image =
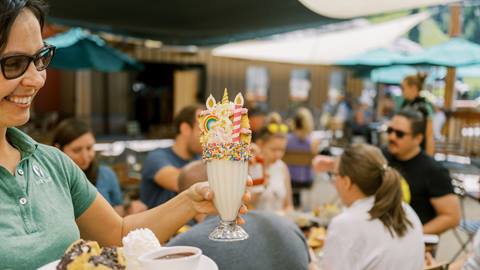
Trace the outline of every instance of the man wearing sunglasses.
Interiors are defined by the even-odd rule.
[[[454,193],[448,170],[424,152],[421,148],[425,123],[423,117],[419,112],[403,110],[395,114],[390,123],[387,129],[388,139],[388,144],[386,149],[384,149],[384,154],[392,167],[396,168],[406,180],[410,188],[411,198],[410,204],[419,217],[423,225],[423,230],[425,234],[440,234],[458,225],[460,218],[460,208],[458,199]]]

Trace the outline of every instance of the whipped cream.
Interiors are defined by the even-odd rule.
[[[122,239],[123,247],[123,251],[126,258],[127,265],[127,269],[132,270],[138,270],[143,269],[138,259],[142,255],[161,247],[160,243],[152,231],[149,229],[143,228],[145,229],[137,229],[130,232]]]

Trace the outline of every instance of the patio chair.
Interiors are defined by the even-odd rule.
[[[453,230],[453,234],[459,243],[461,247],[455,254],[452,259],[453,262],[462,252],[467,252],[468,247],[472,242],[477,231],[480,227],[480,220],[468,220],[466,217],[464,202],[467,198],[466,193],[461,180],[453,178],[452,185],[453,183],[455,193],[460,197],[461,211],[461,216],[462,218],[460,224],[457,228]],[[463,239],[458,232],[461,231],[466,234],[467,238]]]
[[[460,224],[457,229],[453,230],[454,235],[457,240],[461,246],[452,259],[453,262],[462,252],[467,252],[468,247],[472,242],[476,233],[480,227],[480,220],[464,220],[462,219]],[[467,235],[467,239],[464,239],[460,236],[458,231],[462,231],[463,232]]]

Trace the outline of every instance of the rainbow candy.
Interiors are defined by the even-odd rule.
[[[209,131],[211,128],[213,123],[214,123],[219,120],[218,119],[216,116],[212,115],[208,115],[203,121],[203,131]]]

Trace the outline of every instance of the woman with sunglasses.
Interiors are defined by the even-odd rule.
[[[275,211],[286,211],[293,210],[290,175],[288,169],[285,163],[281,160],[285,153],[287,142],[288,127],[279,120],[278,117],[270,118],[272,122],[269,123],[261,129],[255,142],[260,150],[259,154],[263,160],[263,164],[266,176],[265,187],[264,192],[253,194],[252,201],[255,208],[260,210]]]
[[[29,110],[33,99],[45,82],[46,76],[46,69],[54,53],[54,48],[43,43],[41,32],[45,18],[43,1],[35,0],[0,0],[0,7],[0,148],[0,238],[2,242],[0,254],[0,269],[34,269],[60,258],[68,246],[80,237],[97,241],[103,246],[120,246],[122,237],[131,230],[143,227],[149,227],[162,242],[166,240],[197,214],[202,213],[212,214],[216,211],[211,200],[213,195],[206,183],[197,183],[163,205],[138,214],[122,218],[96,190],[77,166],[57,148],[39,144],[14,127],[24,125],[29,119]]]
[[[433,156],[435,149],[434,137],[432,120],[434,112],[432,104],[429,103],[426,98],[422,97],[420,93],[423,88],[424,84],[427,74],[423,73],[416,73],[418,74],[406,76],[403,80],[401,86],[404,100],[401,104],[401,110],[415,110],[420,112],[423,116],[426,121],[423,134],[424,134],[424,138],[421,145],[422,149],[424,149],[427,154]]]
[[[325,270],[379,269],[403,269],[408,270],[423,269],[424,249],[422,227],[419,219],[411,207],[402,201],[402,194],[400,186],[400,176],[398,172],[387,165],[387,161],[378,148],[365,144],[353,144],[345,149],[339,159],[335,160],[333,172],[335,186],[339,196],[346,208],[342,213],[335,217],[329,225],[325,242],[323,264]]]

